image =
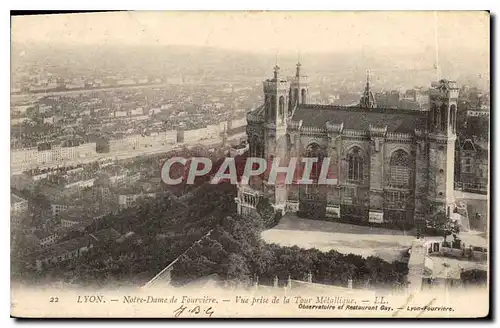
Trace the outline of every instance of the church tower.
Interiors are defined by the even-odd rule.
[[[453,210],[455,206],[454,187],[454,172],[456,129],[457,101],[459,91],[455,81],[441,80],[432,84],[429,94],[430,108],[428,120],[428,143],[429,151],[428,190],[429,212],[427,216],[430,218],[441,212],[448,216]]]
[[[302,65],[298,60],[296,67],[296,71],[295,76],[289,78],[290,82],[289,100],[290,98],[289,107],[290,112],[297,106],[301,104],[307,104],[309,101],[309,81],[308,77],[302,74],[301,69]]]
[[[273,79],[268,79],[263,83],[265,104],[265,117],[266,143],[265,156],[273,155],[276,156],[276,140],[280,139],[286,132],[286,125],[289,113],[288,106],[289,101],[288,96],[288,90],[290,89],[290,85],[288,81],[280,77],[280,68],[277,64],[274,68],[274,75]]]
[[[278,158],[282,159],[282,163],[286,162],[288,142],[287,134],[287,122],[289,115],[289,98],[290,82],[280,76],[280,68],[277,64],[274,68],[274,75],[273,79],[269,79],[263,82],[265,101],[264,148],[264,157],[268,163],[268,172],[274,158]],[[273,185],[266,184],[266,193],[270,196],[271,204],[278,210],[283,211],[287,198],[286,185],[278,181]]]

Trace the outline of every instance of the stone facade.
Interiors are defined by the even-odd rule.
[[[284,212],[297,212],[311,218],[342,219],[375,223],[389,223],[413,225],[435,216],[437,212],[449,212],[454,203],[453,177],[454,167],[454,145],[456,137],[456,104],[458,92],[455,82],[443,80],[432,84],[429,100],[431,110],[425,111],[379,108],[372,99],[369,82],[358,106],[350,107],[308,104],[309,85],[307,77],[300,75],[300,63],[295,77],[283,79],[279,76],[279,67],[275,67],[274,78],[264,81],[265,103],[247,115],[247,135],[249,143],[249,156],[269,158],[309,157],[330,158],[329,170],[337,179],[337,185],[269,185],[264,177],[262,181],[241,187],[236,200],[241,214],[253,210],[261,197],[268,197],[276,210]]]

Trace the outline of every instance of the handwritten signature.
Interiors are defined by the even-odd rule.
[[[213,308],[209,307],[205,309],[203,309],[198,305],[190,309],[188,309],[186,305],[181,305],[180,307],[173,311],[174,315],[176,318],[182,315],[184,312],[196,315],[208,315],[208,317],[211,317],[214,312]]]

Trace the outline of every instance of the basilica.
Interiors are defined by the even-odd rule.
[[[282,77],[278,66],[274,67],[274,77],[263,81],[264,103],[247,114],[247,138],[249,145],[249,156],[268,158],[305,157],[330,158],[329,169],[336,177],[338,183],[331,185],[269,184],[265,178],[238,187],[237,205],[240,214],[245,215],[256,210],[260,201],[267,197],[275,210],[282,213],[293,212],[303,217],[315,219],[359,221],[374,225],[387,223],[413,226],[423,224],[441,214],[448,215],[455,209],[454,188],[454,152],[456,136],[456,119],[458,90],[456,82],[444,80],[432,83],[429,93],[429,110],[424,111],[378,107],[368,80],[359,104],[355,106],[318,105],[309,103],[309,79],[301,73],[301,64],[297,63],[295,77]],[[311,180],[317,179],[318,175],[313,169]]]

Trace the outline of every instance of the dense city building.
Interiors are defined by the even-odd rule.
[[[486,194],[488,189],[489,175],[488,164],[489,156],[489,146],[487,142],[482,142],[478,140],[467,139],[458,141],[456,147],[456,156],[457,158],[455,166],[455,188],[458,189],[469,192]]]

